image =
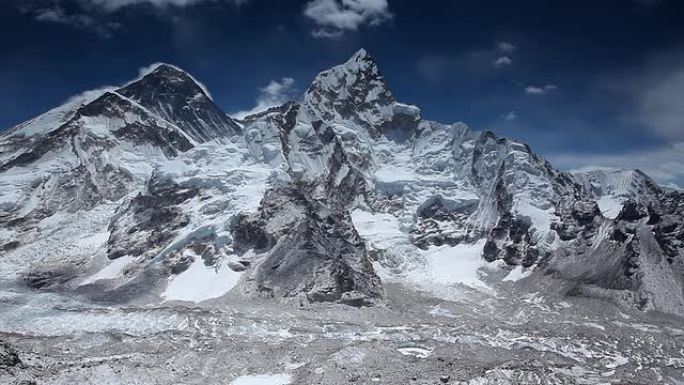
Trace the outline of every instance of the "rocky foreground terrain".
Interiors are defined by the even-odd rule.
[[[228,384],[239,385],[334,384],[684,384],[684,192],[659,186],[639,170],[606,170],[575,174],[559,171],[524,143],[467,127],[464,123],[444,124],[423,119],[419,108],[395,100],[371,55],[361,49],[345,63],[320,73],[300,99],[238,120],[223,113],[202,84],[177,67],[161,64],[122,87],[88,91],[59,107],[3,133],[0,144],[0,384]]]
[[[268,301],[219,300],[199,306],[102,306],[54,294],[2,293],[2,338],[19,356],[3,352],[0,383],[73,384],[443,384],[681,384],[684,380],[683,330],[681,319],[625,310],[598,300],[575,297],[563,298],[538,293],[494,296],[467,289],[449,301],[419,294],[400,285],[388,284],[385,291],[389,305],[357,308],[321,304],[299,308]],[[512,291],[512,284],[500,286],[502,292]]]

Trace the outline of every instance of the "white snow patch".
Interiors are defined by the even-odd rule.
[[[230,385],[287,385],[291,384],[292,378],[289,374],[262,374],[258,375],[251,375],[243,376],[239,377],[231,382]]]
[[[123,256],[119,258],[114,260],[95,274],[85,279],[81,284],[82,285],[91,284],[100,280],[113,279],[119,278],[125,267],[135,259],[131,256]]]
[[[624,201],[620,198],[614,196],[607,195],[600,197],[597,201],[600,210],[604,217],[611,219],[615,219],[623,208]]]
[[[509,272],[507,276],[503,278],[503,281],[507,281],[516,282],[522,279],[527,277],[533,272],[533,268],[523,268],[525,267],[519,265]]]
[[[625,357],[621,355],[616,356],[611,362],[605,365],[606,367],[610,369],[614,369],[618,367],[626,364],[630,361]]]
[[[333,355],[334,360],[338,363],[343,365],[348,364],[353,364],[358,365],[362,364],[366,356],[366,353],[360,349],[356,347],[348,347],[339,351]]]
[[[551,216],[553,213],[553,209],[541,209],[525,201],[517,201],[515,205],[514,211],[518,213],[518,215],[527,216],[530,218],[533,228],[537,230],[542,234],[546,233],[550,230],[551,222]]]
[[[405,168],[405,167],[390,166],[386,166],[376,171],[375,176],[376,180],[380,182],[388,183],[397,182],[411,182],[419,179],[417,175],[411,170]]]
[[[389,249],[398,242],[404,241],[408,241],[406,234],[401,231],[399,227],[399,219],[393,215],[384,213],[372,213],[361,210],[354,210],[351,214],[353,224],[361,236],[365,239],[373,243],[374,246],[380,249]]]
[[[438,283],[446,285],[451,285],[457,283],[472,287],[487,287],[479,278],[478,271],[480,267],[484,266],[485,262],[482,256],[482,250],[486,240],[481,240],[474,244],[462,244],[452,247],[447,246],[431,247],[426,251],[423,252],[428,262],[427,277],[430,282]]]
[[[597,323],[591,322],[586,322],[581,325],[583,325],[595,328],[600,330],[605,331],[606,329],[604,326]]]
[[[204,262],[202,258],[197,257],[187,270],[178,275],[171,277],[167,287],[162,296],[166,301],[185,301],[198,303],[209,299],[221,297],[233,288],[238,282],[242,274],[234,271],[230,269],[227,263],[218,262],[216,266],[205,266]]]
[[[98,248],[106,244],[110,235],[110,232],[101,232],[95,233],[81,238],[77,241],[78,245],[84,247],[89,247]]]
[[[432,354],[432,351],[428,349],[417,347],[401,347],[397,349],[401,354],[407,356],[411,356],[419,358],[426,358]]]
[[[442,316],[452,318],[457,318],[455,317],[457,316],[447,309],[443,309],[440,305],[432,306],[428,313],[433,316],[437,317],[438,316]]]
[[[358,209],[351,213],[353,223],[362,238],[368,242],[372,248],[385,250],[395,262],[402,266],[398,269],[387,269],[378,263],[373,264],[382,279],[393,280],[401,280],[418,288],[432,293],[442,298],[452,298],[455,294],[453,288],[458,285],[462,285],[488,292],[492,291],[480,278],[479,270],[487,264],[481,255],[486,240],[481,240],[473,244],[463,244],[455,246],[433,246],[424,251],[409,242],[408,235],[400,230],[398,218],[390,214],[382,213],[371,213]]]

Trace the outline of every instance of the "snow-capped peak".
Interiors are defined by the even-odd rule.
[[[318,121],[339,122],[345,121],[348,126],[350,122],[356,126],[355,130],[360,129],[366,131],[372,136],[378,136],[397,114],[406,115],[408,105],[398,104],[389,89],[375,62],[365,49],[361,49],[344,63],[322,72],[315,78],[312,84],[303,96],[301,113],[302,120],[314,122]],[[410,109],[411,120],[419,120],[419,110],[415,108]]]
[[[162,63],[154,65],[150,70],[143,70],[139,78],[121,88],[122,93],[129,97],[136,96],[140,98],[144,98],[143,93],[153,90],[157,93],[178,93],[190,97],[209,96],[204,86],[186,72],[175,66],[169,64]]]
[[[372,60],[369,53],[363,48],[361,48],[348,60],[351,61],[359,61],[368,59]]]
[[[357,52],[348,60],[344,63],[322,72],[317,76],[308,90],[305,97],[309,94],[317,92],[327,92],[326,96],[333,97],[339,99],[347,99],[364,96],[368,98],[355,100],[359,102],[377,100],[381,95],[386,97],[385,103],[394,101],[393,97],[387,87],[384,78],[380,74],[377,64],[365,50],[362,49]]]
[[[373,73],[378,73],[378,69],[377,64],[371,56],[366,50],[362,48],[353,55],[341,66],[343,66],[353,71],[361,71]]]
[[[182,78],[186,81],[190,80],[198,87],[199,87],[204,95],[213,100],[212,96],[207,86],[185,70],[175,65],[167,63],[159,62],[144,68],[139,71],[139,77],[125,85],[127,85],[136,82],[147,76],[165,76],[174,75],[178,78]]]

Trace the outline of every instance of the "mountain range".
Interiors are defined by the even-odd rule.
[[[383,305],[386,283],[399,282],[446,297],[445,287],[460,285],[488,291],[485,269],[504,282],[570,296],[602,298],[630,308],[684,315],[684,192],[660,186],[639,170],[604,170],[579,173],[561,172],[521,141],[501,137],[490,131],[477,131],[460,122],[445,124],[423,119],[419,107],[396,101],[372,56],[362,49],[344,63],[319,73],[301,98],[239,120],[225,114],[191,75],[172,65],[160,64],[124,86],[85,93],[42,115],[3,132],[0,139],[0,280],[2,287],[27,287],[33,290],[80,293],[95,300],[117,303],[202,302],[228,295],[276,299],[303,305],[321,302],[336,302],[358,307]]]

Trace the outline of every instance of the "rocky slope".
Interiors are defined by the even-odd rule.
[[[662,188],[638,171],[595,172],[575,175],[558,171],[524,143],[471,129],[463,123],[443,124],[422,119],[419,108],[396,101],[373,59],[362,49],[346,62],[319,74],[300,100],[236,121],[224,114],[191,76],[172,66],[163,65],[121,88],[93,93],[10,130],[0,137],[0,243],[2,284],[77,291],[103,299],[121,301],[202,301],[229,293],[275,297],[301,302],[336,301],[359,306],[382,300],[382,282],[409,282],[423,289],[433,283],[487,287],[477,269],[485,265],[504,271],[507,281],[557,282],[556,287],[572,295],[598,296],[641,308],[684,315],[684,194]],[[472,269],[472,277],[458,275]]]

